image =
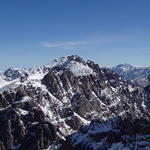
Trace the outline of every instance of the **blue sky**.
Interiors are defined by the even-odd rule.
[[[121,63],[128,63],[133,65],[150,66],[150,58],[149,60],[150,52],[150,0],[0,0],[0,52],[1,50],[0,59],[0,70],[3,71],[10,67],[21,68],[26,68],[28,69],[34,66],[39,66],[46,65],[56,58],[67,55],[76,54],[83,58],[85,60],[91,60],[97,63],[101,66],[105,66],[109,67],[117,65]]]

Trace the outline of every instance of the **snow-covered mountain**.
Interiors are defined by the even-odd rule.
[[[0,74],[1,79],[0,96],[0,149],[26,150],[30,149],[34,150],[55,149],[66,147],[66,145],[68,138],[66,138],[79,130],[81,126],[88,126],[92,120],[98,120],[101,122],[106,122],[110,119],[119,116],[124,120],[130,116],[131,120],[140,119],[142,118],[149,122],[150,114],[149,110],[150,92],[149,87],[145,88],[137,87],[133,84],[129,84],[122,80],[118,74],[107,69],[101,69],[98,65],[91,61],[85,62],[83,59],[76,55],[72,55],[70,56],[63,57],[56,59],[47,65],[43,66],[34,67],[28,70],[22,69],[15,69],[11,68],[5,72]]]
[[[111,70],[116,72],[117,73],[125,80],[130,83],[136,84],[136,85],[141,87],[145,87],[150,84],[150,67],[136,67],[129,64],[121,64],[119,65],[118,65],[114,67],[110,68]]]
[[[88,67],[86,63],[80,58],[76,55],[72,55],[72,56],[61,57],[61,58],[56,59],[47,65],[41,66],[37,66],[32,68],[28,70],[21,68],[10,68],[4,72],[0,72],[0,86],[1,88],[7,86],[13,82],[14,84],[14,81],[26,78],[27,77],[32,80],[32,79],[39,80],[43,78],[48,72],[54,70],[58,70],[67,71],[67,70],[72,72],[77,76],[84,76],[92,74],[92,69]],[[61,71],[60,72],[61,74]]]

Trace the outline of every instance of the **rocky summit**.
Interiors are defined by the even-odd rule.
[[[72,55],[56,59],[47,65],[34,67],[28,70],[24,69],[10,68],[4,72],[0,72],[0,150],[49,150],[56,149],[81,150],[120,149],[150,149],[150,88],[148,84],[145,88],[124,81],[118,74],[108,69],[103,69],[92,61],[85,62],[83,59],[76,55]]]

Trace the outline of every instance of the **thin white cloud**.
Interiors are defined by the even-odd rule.
[[[84,41],[78,41],[76,42],[71,42],[58,44],[52,44],[48,42],[41,42],[43,45],[44,46],[48,48],[56,47],[67,46],[77,45],[86,44],[86,42]]]

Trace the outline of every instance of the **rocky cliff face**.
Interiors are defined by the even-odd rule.
[[[98,121],[100,120],[94,120],[87,126],[83,126],[76,132],[71,135],[71,136],[67,137],[67,139],[59,149],[60,150],[90,150],[108,150],[124,149],[128,150],[135,149],[149,149],[150,147],[150,142],[149,144],[150,138],[150,122],[144,119],[137,119],[133,120],[130,118],[123,119],[120,117],[115,117],[103,122]]]
[[[60,58],[45,66],[39,67],[35,67],[29,70],[22,70],[25,73],[19,72],[18,78],[15,70],[15,78],[13,75],[9,75],[9,79],[1,87],[0,92],[0,149],[27,150],[27,149],[38,150],[52,148],[57,149],[66,139],[70,135],[78,130],[82,130],[81,126],[85,126],[89,125],[91,121],[96,119],[102,122],[106,121],[119,115],[122,120],[124,120],[129,117],[134,120],[142,118],[148,122],[149,120],[149,88],[144,89],[131,84],[127,84],[118,74],[107,69],[101,69],[98,65],[91,61],[84,62],[78,55],[73,55]],[[120,125],[124,123],[120,121]],[[65,148],[67,144],[63,144]]]

